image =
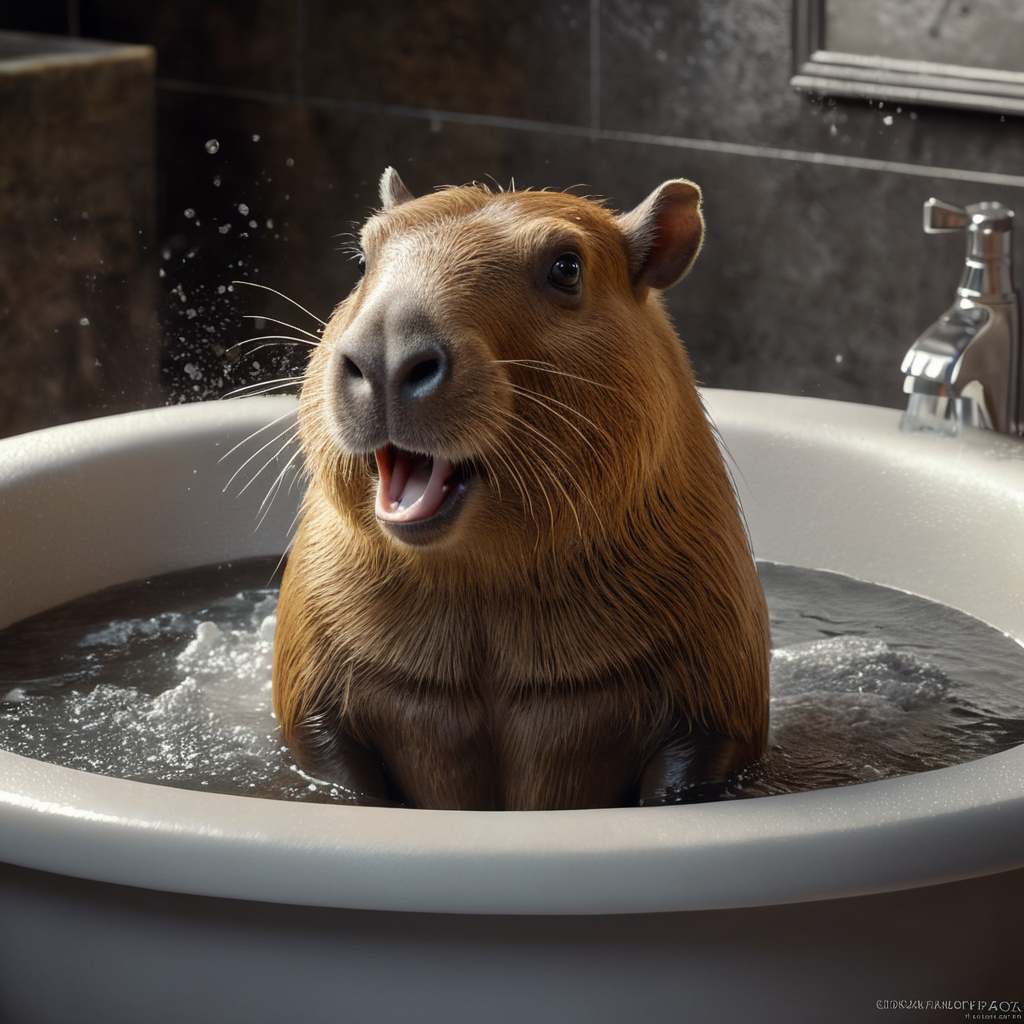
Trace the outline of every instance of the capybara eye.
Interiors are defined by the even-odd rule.
[[[580,257],[573,253],[564,253],[555,260],[549,273],[549,281],[560,288],[567,289],[575,288],[579,284],[581,273]]]
[[[360,276],[364,275],[366,271],[366,259],[365,254],[361,251],[359,251],[356,256],[356,260],[358,271]]]

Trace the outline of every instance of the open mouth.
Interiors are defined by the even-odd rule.
[[[375,509],[377,519],[396,534],[410,540],[427,539],[436,535],[454,520],[454,513],[460,507],[472,474],[468,467],[451,463],[441,458],[407,451],[389,443],[375,451],[379,478]]]

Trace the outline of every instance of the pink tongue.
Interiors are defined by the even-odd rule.
[[[379,483],[375,508],[377,519],[389,522],[413,522],[428,519],[437,512],[449,489],[448,481],[453,473],[453,467],[444,460],[385,446],[376,452],[379,474]]]

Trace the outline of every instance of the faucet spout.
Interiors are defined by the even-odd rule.
[[[931,198],[924,206],[924,229],[928,234],[965,230],[967,238],[966,261],[954,304],[914,342],[903,361],[904,391],[910,397],[900,428],[911,431],[930,430],[958,435],[964,426],[980,427],[1018,436],[1024,434],[1024,406],[1019,298],[1012,278],[1012,210],[998,202],[983,202],[961,209]]]

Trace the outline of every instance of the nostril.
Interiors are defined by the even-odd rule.
[[[440,362],[435,358],[429,358],[415,365],[410,369],[407,380],[410,384],[415,385],[425,382],[438,375],[440,371]]]
[[[443,352],[434,349],[427,352],[421,352],[406,361],[398,380],[401,391],[411,398],[425,397],[434,391],[444,382],[447,372],[447,361]]]
[[[364,375],[358,365],[350,357],[344,356],[342,366],[344,375],[351,379],[362,379]]]

